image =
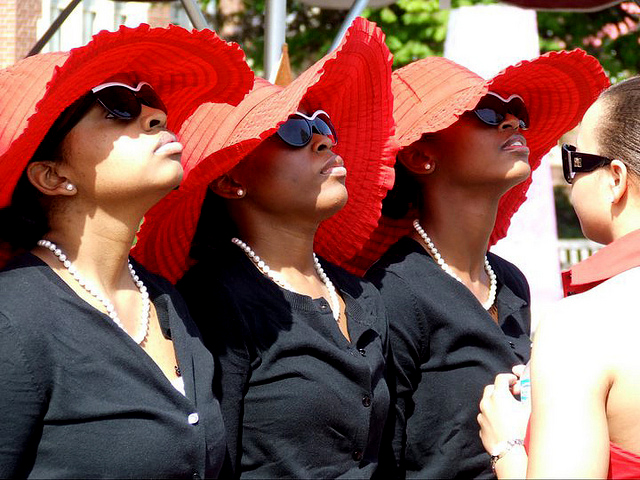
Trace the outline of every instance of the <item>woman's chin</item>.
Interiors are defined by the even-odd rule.
[[[162,179],[161,183],[166,191],[167,193],[178,188],[182,182],[183,176],[183,171],[181,167],[171,172],[167,172],[167,175]]]
[[[506,177],[510,184],[509,188],[510,188],[523,182],[528,179],[531,175],[532,171],[528,161],[518,161],[509,171]]]
[[[345,188],[343,192],[337,192],[331,196],[327,195],[323,195],[318,199],[317,208],[321,213],[323,220],[330,218],[342,209],[346,204],[348,200],[348,195]]]
[[[154,205],[164,198],[167,195],[171,192],[178,189],[180,185],[182,178],[182,172],[178,173],[180,174],[165,179],[154,187],[150,193],[154,196]]]

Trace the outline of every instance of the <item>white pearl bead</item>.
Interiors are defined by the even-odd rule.
[[[283,288],[295,292],[292,286],[282,279],[278,273],[273,271],[247,244],[239,239],[235,237],[231,239],[232,243],[240,247],[251,260],[261,273],[278,285]],[[331,309],[334,318],[338,323],[340,315],[340,302],[335,288],[323,269],[314,252],[313,256],[316,272],[321,280],[325,285],[329,293]]]
[[[414,219],[413,226],[424,242],[433,258],[442,269],[442,270],[461,283],[464,284],[461,278],[455,274],[448,264],[444,260],[432,241],[420,224],[418,219]],[[486,302],[482,303],[483,309],[488,310],[491,308],[495,301],[497,289],[497,278],[486,256],[485,255],[484,264],[485,270],[489,278],[490,284],[488,297]]]
[[[78,283],[84,289],[102,303],[108,315],[114,323],[126,332],[126,330],[121,322],[113,304],[101,293],[99,289],[84,280],[78,272],[76,267],[70,262],[65,254],[53,243],[48,240],[41,239],[36,244],[48,249],[53,253]],[[148,333],[150,305],[149,295],[146,288],[136,275],[132,265],[128,262],[128,268],[134,283],[139,289],[142,299],[142,305],[139,330],[138,336],[129,334],[139,345],[145,339]]]

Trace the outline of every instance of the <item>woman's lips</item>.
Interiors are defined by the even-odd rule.
[[[156,148],[155,154],[166,154],[170,155],[177,154],[181,154],[183,150],[183,145],[176,141],[174,141],[163,145],[157,149]]]
[[[324,166],[320,173],[324,175],[333,176],[347,176],[347,170],[344,166],[344,162],[342,158],[337,155]]]
[[[183,150],[183,145],[178,141],[176,136],[168,132],[163,132],[154,153],[161,155],[165,154],[166,155],[181,154]]]
[[[334,166],[329,168],[322,171],[323,174],[331,176],[345,176],[347,175],[347,171],[345,167],[343,166],[336,165]]]
[[[522,135],[514,135],[508,139],[502,146],[502,150],[520,150],[525,151],[523,150],[529,151],[526,140]]]

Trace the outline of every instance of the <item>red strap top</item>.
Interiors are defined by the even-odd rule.
[[[615,444],[610,442],[610,454],[609,469],[607,479],[636,479],[640,478],[640,456],[625,450]],[[526,452],[529,453],[530,433],[530,422],[527,426],[526,434],[524,439]]]
[[[635,479],[640,478],[640,456],[633,453],[629,452],[610,442],[610,459],[608,477],[610,479]]]

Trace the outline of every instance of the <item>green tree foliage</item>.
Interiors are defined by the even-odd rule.
[[[427,56],[442,55],[446,33],[449,11],[440,9],[438,0],[398,0],[395,4],[379,9],[367,9],[363,15],[374,21],[384,30],[387,37],[387,44],[394,55],[394,67],[400,67],[413,61]],[[477,4],[496,3],[492,0],[459,0],[452,2],[452,8]]]
[[[640,13],[640,7],[630,2],[626,2],[620,5],[597,12],[538,12],[538,26],[541,42],[541,51],[565,49],[582,48],[598,59],[608,73],[612,81],[623,79],[637,74],[640,70],[640,50],[638,24]]]
[[[332,10],[316,8],[294,1],[288,0],[287,5],[287,19],[286,36],[292,68],[298,72],[302,71],[326,54],[343,21],[346,12],[342,10]],[[224,35],[225,39],[239,43],[245,52],[251,66],[258,75],[262,74],[264,66],[264,22],[265,0],[244,0],[244,11],[240,14],[226,16],[220,12],[209,20],[221,31],[225,25],[234,24],[233,33]],[[204,4],[204,0],[199,0]]]
[[[598,58],[614,80],[625,78],[638,73],[640,69],[640,49],[637,24],[640,20],[640,8],[632,2],[625,3],[597,12],[562,12],[546,11],[538,12],[538,23],[542,52],[567,48],[583,48]],[[394,56],[394,67],[398,68],[420,58],[432,55],[442,55],[449,12],[439,9],[439,0],[399,0],[392,5],[379,9],[365,9],[363,15],[377,23],[387,35],[387,43]],[[308,6],[293,0],[288,0],[287,5],[287,30],[286,34],[292,65],[295,71],[302,71],[327,52],[346,14],[346,10],[331,10]],[[257,74],[262,73],[264,53],[264,18],[265,0],[245,0],[243,13],[226,16],[219,13],[209,20],[220,29],[225,25],[234,24],[233,34],[224,35],[226,39],[240,43]],[[469,5],[497,3],[495,0],[452,0],[452,8]],[[199,0],[204,4],[222,0]]]
[[[553,187],[555,205],[557,232],[559,238],[565,238],[569,239],[576,238],[584,238],[578,218],[569,200],[569,190],[568,185],[559,185]]]

